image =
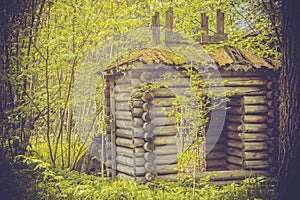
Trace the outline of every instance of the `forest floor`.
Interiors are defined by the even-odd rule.
[[[230,200],[257,199],[273,199],[275,193],[274,180],[269,178],[264,177],[250,178],[246,179],[239,184],[233,183],[222,186],[210,185],[207,178],[195,182],[191,177],[186,177],[176,182],[155,181],[148,184],[138,184],[137,182],[118,179],[113,181],[108,178],[101,178],[98,174],[90,175],[75,171],[53,168],[47,163],[39,159],[33,157],[17,156],[13,162],[8,162],[2,158],[0,162],[0,189],[1,195],[0,199],[28,199],[32,200],[39,199],[70,199],[74,200],[81,199],[138,199],[163,199],[161,200],[170,199],[226,199]]]

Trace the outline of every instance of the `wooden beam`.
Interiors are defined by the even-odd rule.
[[[115,98],[114,89],[115,83],[113,79],[110,79],[109,83],[110,95],[110,112],[112,117],[111,124],[111,131],[110,135],[111,145],[111,150],[112,174],[112,179],[115,179],[116,175],[116,131],[116,126],[115,109]]]

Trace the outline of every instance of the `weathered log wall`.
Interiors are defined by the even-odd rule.
[[[278,74],[269,71],[267,72],[260,72],[258,69],[257,72],[235,72],[221,71],[222,78],[228,81],[225,82],[226,90],[237,90],[235,94],[230,98],[230,102],[227,103],[228,110],[227,111],[226,122],[220,138],[223,142],[222,136],[225,136],[226,165],[225,169],[230,170],[238,170],[242,169],[249,170],[262,170],[274,173],[276,170],[276,146],[274,142],[278,133],[278,81]],[[212,162],[216,163],[216,160],[212,160],[210,155],[216,155],[214,148],[211,153],[207,155],[207,162],[208,170],[224,169],[220,160],[218,168],[209,168]],[[220,141],[216,144],[219,145]]]
[[[177,153],[176,139],[177,129],[175,118],[167,115],[171,110],[175,95],[171,89],[163,88],[158,88],[152,91],[140,91],[135,89],[142,88],[141,85],[151,83],[159,83],[162,77],[163,68],[161,72],[155,69],[160,66],[148,65],[147,69],[140,63],[134,63],[136,67],[120,78],[116,77],[114,92],[113,96],[107,96],[107,98],[114,98],[115,106],[114,121],[116,125],[116,137],[115,141],[116,149],[116,169],[119,176],[128,179],[135,179],[141,182],[151,181],[158,176],[177,173],[176,169],[178,160]],[[175,87],[180,87],[180,83],[174,82]]]
[[[177,173],[178,145],[176,136],[178,131],[176,122],[174,117],[169,116],[176,95],[183,94],[190,87],[188,82],[168,81],[171,83],[168,88],[159,88],[139,94],[135,89],[146,83],[159,83],[163,70],[169,70],[173,66],[145,65],[137,62],[134,69],[121,78],[111,76],[107,78],[116,80],[113,86],[108,80],[105,91],[105,111],[107,115],[107,127],[106,164],[110,177],[116,173],[126,179],[134,179],[142,182],[151,181],[157,177],[168,177]],[[206,157],[206,171],[235,170],[256,170],[274,173],[276,169],[276,146],[274,142],[278,135],[278,105],[277,74],[258,70],[254,72],[233,72],[220,70],[225,83],[225,90],[236,91],[227,104],[226,119],[220,136],[218,139],[221,124],[212,125],[211,129],[216,131],[206,137],[206,145],[214,146]],[[213,87],[218,90],[219,85]],[[181,75],[182,80],[187,80]],[[212,76],[211,80],[217,77]]]

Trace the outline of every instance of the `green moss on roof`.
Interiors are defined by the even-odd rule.
[[[109,70],[115,68],[122,68],[126,70],[126,66],[124,65],[128,65],[128,66],[134,62],[141,62],[145,64],[151,64],[153,63],[171,65],[178,66],[183,64],[187,62],[186,61],[183,57],[181,57],[170,50],[166,48],[162,47],[155,47],[143,50],[142,50],[138,52],[134,53],[127,58],[115,61],[117,62],[109,67],[105,70]]]
[[[274,70],[278,70],[279,66],[274,64],[274,62],[268,62],[262,58],[250,52],[243,50],[230,46],[226,46],[217,48],[213,49],[210,49],[209,54],[213,59],[217,65],[225,70],[241,71],[247,71],[251,68],[253,70],[263,68]],[[169,48],[164,45],[160,45],[134,53],[127,58],[119,60],[114,64],[106,68],[105,71],[109,71],[115,68],[118,72],[122,71],[126,71],[132,68],[132,62],[141,62],[145,64],[150,64],[154,63],[178,66],[189,63],[186,59],[172,52]]]

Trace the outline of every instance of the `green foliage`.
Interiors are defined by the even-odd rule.
[[[263,177],[251,178],[246,179],[239,184],[233,183],[222,186],[210,185],[207,177],[196,182],[195,193],[192,187],[194,179],[188,176],[183,177],[176,182],[155,181],[146,185],[130,181],[118,179],[114,181],[107,178],[101,178],[96,176],[83,174],[74,171],[53,169],[50,165],[40,160],[33,157],[18,156],[10,167],[10,174],[0,173],[1,179],[1,192],[8,192],[4,195],[9,195],[7,199],[99,199],[159,199],[163,200],[168,199],[221,199],[225,200],[262,199],[273,199],[275,192],[273,179]],[[8,176],[12,179],[2,179]],[[5,180],[9,181],[4,183]]]

